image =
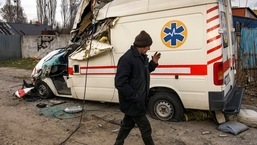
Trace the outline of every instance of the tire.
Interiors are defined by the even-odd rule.
[[[48,85],[44,82],[42,81],[37,81],[35,86],[37,95],[39,95],[39,97],[44,99],[53,98],[54,96],[53,92],[51,90]]]
[[[149,113],[152,118],[158,119],[164,121],[170,121],[177,122],[182,121],[182,120],[184,113],[184,108],[179,98],[174,94],[166,92],[160,92],[158,93],[157,93],[150,98],[148,106]]]

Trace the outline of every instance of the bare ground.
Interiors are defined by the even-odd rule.
[[[113,145],[117,134],[117,129],[119,129],[119,123],[124,115],[118,110],[118,104],[102,103],[96,102],[82,101],[63,98],[53,98],[52,100],[59,100],[67,102],[59,105],[52,106],[51,100],[41,100],[36,98],[19,99],[12,94],[21,87],[22,79],[28,80],[31,72],[30,70],[26,70],[10,68],[0,68],[0,145],[57,145],[61,144],[70,145]],[[153,119],[148,117],[152,126],[153,132],[153,138],[156,145],[193,145],[257,145],[257,129],[251,127],[238,135],[234,135],[217,130],[218,125],[213,122],[211,118],[207,118],[202,120],[198,120],[179,122],[166,122]],[[135,127],[126,140],[124,145],[143,145],[139,130]],[[246,106],[256,108],[257,96],[247,93],[251,95],[245,95],[243,102],[243,106]],[[76,114],[68,114],[63,112],[63,108],[81,105],[85,111],[82,115],[80,113]],[[36,105],[40,103],[48,104],[46,108],[38,108]],[[211,132],[207,134],[202,134],[206,131]]]

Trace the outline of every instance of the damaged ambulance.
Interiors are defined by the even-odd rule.
[[[114,78],[119,58],[124,54],[133,42],[135,37],[141,30],[145,30],[152,36],[153,44],[148,52],[149,57],[157,51],[163,54],[155,71],[151,73],[150,91],[148,109],[150,116],[161,120],[182,121],[185,109],[207,110],[213,112],[215,118],[223,121],[225,114],[236,114],[240,111],[241,101],[244,93],[243,89],[236,86],[235,49],[234,29],[232,19],[231,4],[230,0],[112,0],[99,1],[93,0],[83,0],[78,10],[73,28],[71,32],[70,45],[65,48],[61,48],[56,50],[44,57],[34,69],[31,76],[35,85],[37,91],[41,97],[45,98],[56,96],[105,102],[113,102],[118,103],[118,93],[114,86]]]

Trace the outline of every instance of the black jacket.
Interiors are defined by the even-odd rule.
[[[145,115],[146,113],[146,108],[145,103],[147,95],[148,97],[149,90],[150,72],[154,71],[158,64],[155,64],[152,60],[149,62],[147,55],[141,55],[138,51],[136,47],[132,46],[131,47],[119,60],[117,68],[117,72],[115,78],[115,86],[118,90],[119,98],[119,102],[120,110],[124,113],[131,116],[136,116]]]

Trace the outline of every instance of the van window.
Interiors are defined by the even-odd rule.
[[[225,13],[226,12],[221,12],[221,28],[223,31],[222,35],[223,47],[224,48],[228,47],[228,41],[229,39],[228,34],[229,36],[228,32],[228,28],[227,19]]]
[[[232,45],[234,45],[235,39],[234,28],[233,23],[232,14],[230,12],[230,23],[231,31],[232,41]]]
[[[79,73],[79,65],[74,65],[74,73]]]

